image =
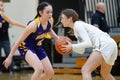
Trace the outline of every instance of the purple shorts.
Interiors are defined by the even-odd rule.
[[[47,55],[45,51],[42,47],[43,46],[35,47],[25,47],[24,45],[24,48],[20,46],[19,48],[18,46],[18,50],[22,58],[25,60],[25,56],[27,51],[30,50],[32,53],[37,55],[40,60],[44,59]]]

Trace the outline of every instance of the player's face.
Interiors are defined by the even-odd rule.
[[[0,1],[0,11],[3,11],[3,3],[4,2]]]
[[[64,27],[69,27],[70,19],[69,21],[69,17],[68,19],[64,14],[61,14],[61,23],[62,23]]]
[[[40,13],[42,18],[47,19],[45,20],[49,20],[52,16],[53,12],[52,6],[46,6],[44,10],[41,12]]]

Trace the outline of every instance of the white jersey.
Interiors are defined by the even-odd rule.
[[[76,21],[74,24],[74,34],[78,40],[79,43],[77,44],[72,44],[73,51],[78,52],[79,50],[91,47],[93,47],[93,51],[94,50],[100,51],[103,57],[106,62],[107,63],[111,65],[113,65],[115,60],[116,60],[117,56],[117,46],[115,41],[111,38],[110,37],[108,34],[102,31],[98,28],[97,28],[94,26],[90,24],[88,24],[82,21]]]

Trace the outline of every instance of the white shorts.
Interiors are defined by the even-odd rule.
[[[116,42],[111,38],[107,36],[108,37],[105,36],[101,36],[103,37],[99,37],[99,43],[98,41],[99,45],[99,48],[97,47],[96,46],[94,50],[96,50],[100,51],[106,63],[110,65],[114,65],[114,63],[117,58],[118,51]],[[98,44],[97,43],[97,45],[98,45]]]

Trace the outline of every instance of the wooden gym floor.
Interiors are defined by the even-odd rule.
[[[15,72],[14,74],[6,73],[1,73],[0,76],[0,80],[30,80],[31,74],[32,76],[33,71],[22,71],[20,72]],[[80,74],[75,74],[77,75],[73,74],[55,74],[55,76],[51,79],[54,80],[82,80],[82,78]],[[92,80],[103,80],[100,76],[96,76],[92,78],[94,79]],[[120,80],[120,76],[115,76],[116,80]]]

